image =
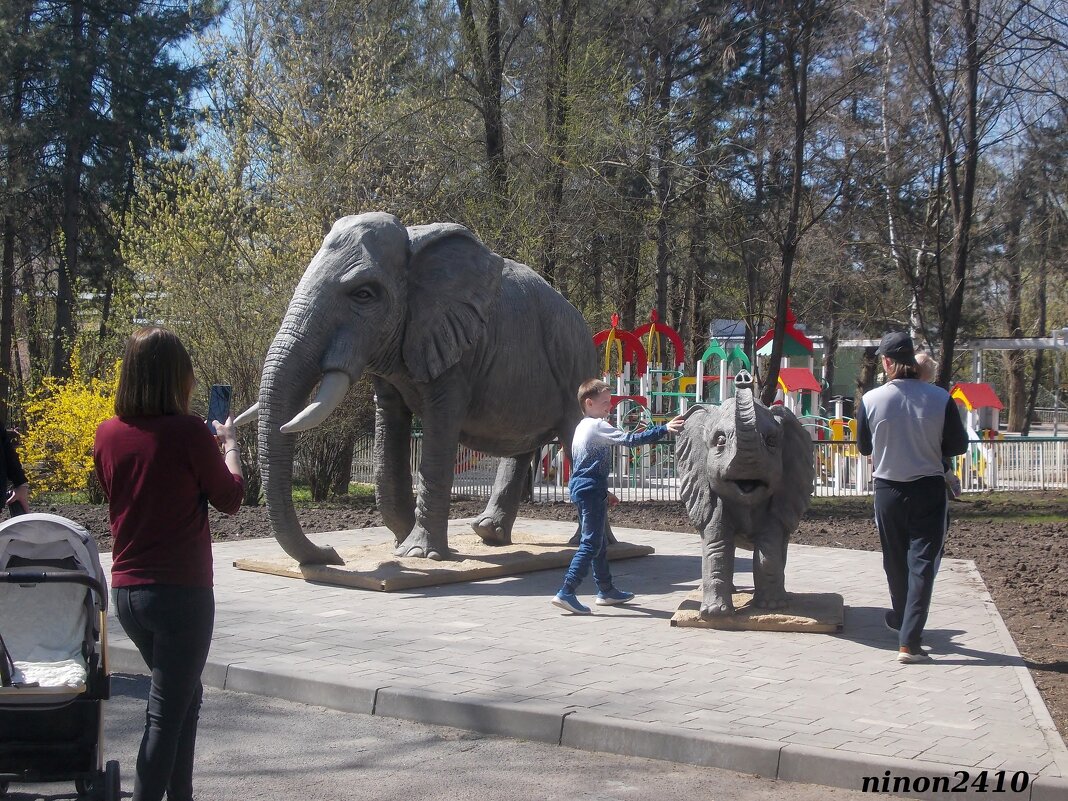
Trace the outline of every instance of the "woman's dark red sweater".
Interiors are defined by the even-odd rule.
[[[119,587],[147,584],[165,584],[207,587],[214,585],[207,506],[209,502],[220,511],[231,515],[239,509],[244,493],[244,480],[228,471],[215,438],[201,419],[190,415],[164,415],[138,418],[110,418],[97,428],[94,450],[95,470],[108,499],[113,542],[112,586]]]

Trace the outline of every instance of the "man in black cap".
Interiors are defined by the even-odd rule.
[[[887,627],[899,632],[898,662],[909,664],[931,660],[920,646],[930,604],[937,563],[945,535],[947,498],[943,473],[943,459],[964,453],[969,441],[955,403],[944,389],[920,380],[912,339],[907,332],[891,332],[884,335],[877,350],[887,379],[884,385],[863,395],[857,417],[858,448],[862,454],[871,455],[875,490],[874,506],[892,607],[884,616]]]

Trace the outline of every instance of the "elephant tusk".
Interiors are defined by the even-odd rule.
[[[242,426],[254,420],[258,417],[260,404],[257,402],[241,413],[235,418],[234,422],[236,426]]]
[[[319,391],[314,401],[310,404],[290,421],[281,427],[280,431],[285,434],[296,433],[310,429],[322,423],[335,409],[348,391],[350,384],[349,376],[345,372],[333,370],[324,374],[321,380]]]

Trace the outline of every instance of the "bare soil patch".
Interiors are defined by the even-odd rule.
[[[1068,542],[1068,492],[968,495],[951,505],[952,522],[946,557],[974,560],[1063,737],[1068,729]],[[879,550],[869,498],[815,500],[793,541],[803,544],[867,550]],[[680,536],[695,536],[681,504],[669,502],[632,502],[613,508],[611,518],[616,526],[680,532]],[[326,531],[382,525],[381,518],[372,503],[366,501],[340,502],[298,509],[303,526],[310,531]],[[265,507],[245,507],[233,518],[212,512],[211,523],[214,540],[225,541],[272,536]],[[110,551],[111,544],[106,507],[86,505],[35,505],[34,511],[46,511],[74,519],[94,534],[102,551]],[[574,520],[574,507],[567,503],[523,504],[519,516],[536,519]],[[461,499],[453,503],[451,517],[479,515],[485,504]]]

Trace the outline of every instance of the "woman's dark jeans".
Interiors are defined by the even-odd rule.
[[[133,801],[161,801],[165,792],[169,801],[189,801],[193,798],[192,779],[197,723],[202,697],[201,675],[206,661],[213,630],[215,605],[213,589],[170,585],[141,585],[114,589],[113,598],[119,620],[151,671],[151,683],[146,713],[146,726],[137,759]]]

